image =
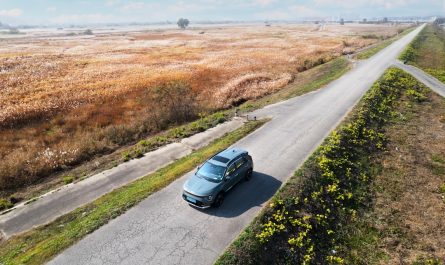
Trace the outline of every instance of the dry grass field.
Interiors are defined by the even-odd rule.
[[[0,39],[0,195],[10,194],[14,190],[40,181],[53,173],[76,165],[97,155],[109,153],[119,147],[160,131],[170,126],[192,120],[201,115],[240,104],[244,101],[257,98],[281,89],[294,79],[296,73],[377,42],[382,38],[395,35],[400,27],[384,25],[328,25],[323,28],[317,25],[257,25],[203,28],[183,30],[156,30],[141,32],[105,33],[92,36],[87,35]]]

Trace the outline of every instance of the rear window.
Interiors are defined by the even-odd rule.
[[[230,159],[220,156],[216,156],[211,159],[219,162],[224,163],[230,162],[229,161]]]

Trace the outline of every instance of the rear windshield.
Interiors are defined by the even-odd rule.
[[[225,171],[225,167],[212,164],[211,162],[207,162],[199,169],[197,173],[198,175],[207,179],[219,181],[223,179],[223,176]]]

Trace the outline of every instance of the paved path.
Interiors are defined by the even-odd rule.
[[[437,93],[443,97],[445,97],[445,84],[440,81],[439,80],[420,69],[414,66],[410,65],[403,64],[403,63],[399,61],[395,61],[394,65],[403,70],[409,73],[418,80]]]
[[[421,27],[415,30],[394,43],[329,85],[325,88],[284,102],[269,106],[255,112],[257,117],[270,116],[274,118],[261,128],[235,144],[248,150],[254,159],[255,171],[251,181],[240,183],[228,195],[222,207],[218,209],[198,210],[187,205],[181,198],[182,185],[191,173],[175,181],[167,187],[146,199],[125,213],[86,237],[51,261],[51,264],[211,264],[252,219],[258,214],[262,207],[294,171],[314,150],[332,129],[336,127],[370,87],[393,62],[410,41],[417,35]]]
[[[231,121],[219,125],[206,131],[184,139],[180,142],[167,145],[157,150],[145,154],[143,158],[131,160],[116,167],[93,176],[77,183],[71,184],[64,186],[60,189],[52,191],[42,196],[36,201],[29,204],[22,203],[9,213],[0,216],[0,231],[6,239],[12,235],[26,231],[35,226],[41,225],[50,222],[58,217],[94,200],[111,191],[116,188],[120,187],[152,172],[182,157],[220,137],[226,133],[241,127],[245,120],[240,118],[236,118]]]

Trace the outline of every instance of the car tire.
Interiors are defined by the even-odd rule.
[[[246,172],[245,179],[247,181],[249,181],[252,177],[253,171],[254,170],[250,169]]]
[[[216,197],[214,203],[213,202],[213,207],[217,208],[221,206],[224,200],[224,195],[221,191]]]

